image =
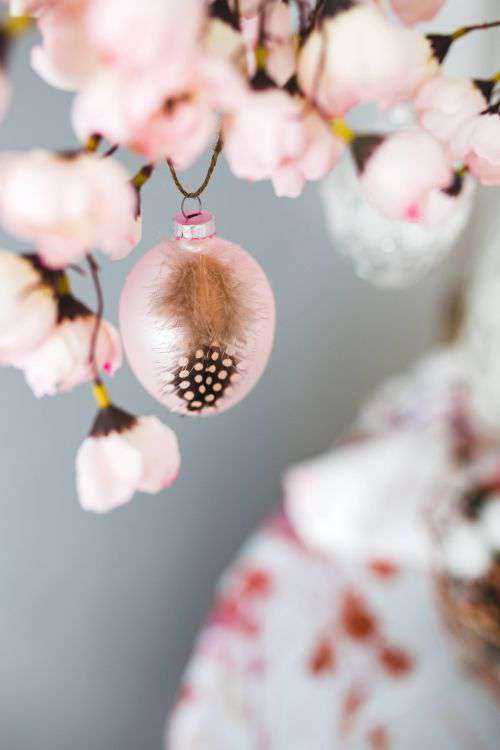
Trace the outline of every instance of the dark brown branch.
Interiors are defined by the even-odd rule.
[[[95,383],[100,383],[96,361],[96,349],[98,336],[103,317],[104,307],[104,299],[103,292],[99,276],[99,267],[92,254],[88,253],[86,257],[97,298],[97,309],[95,315],[95,324],[93,329],[89,351],[89,363],[92,367]]]
[[[480,30],[485,30],[496,27],[500,27],[500,19],[495,21],[489,22],[467,26],[462,27],[458,29],[454,32],[452,34],[453,39],[457,39],[473,31]]]
[[[118,150],[119,146],[118,144],[113,144],[108,150],[103,153],[103,158],[105,158],[109,157],[115,153]]]

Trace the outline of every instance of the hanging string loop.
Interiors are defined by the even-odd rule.
[[[211,159],[205,176],[198,188],[192,191],[187,190],[182,184],[178,176],[175,168],[171,160],[167,158],[167,162],[174,184],[183,196],[181,207],[181,211],[185,218],[199,214],[202,210],[201,198],[200,197],[208,185],[215,169],[218,159],[223,147],[222,137],[219,133],[218,139],[214,147]],[[184,207],[186,199],[194,199],[198,201],[199,207],[199,211],[195,214],[187,215],[184,211]]]

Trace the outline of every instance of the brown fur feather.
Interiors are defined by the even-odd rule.
[[[205,253],[190,255],[186,252],[185,257],[178,260],[170,273],[167,285],[157,291],[155,295],[155,307],[158,312],[172,318],[185,335],[187,348],[208,345],[217,342],[224,348],[245,339],[245,327],[249,320],[250,312],[243,285],[236,278],[229,265]]]

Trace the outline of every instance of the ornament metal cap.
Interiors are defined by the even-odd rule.
[[[199,240],[209,238],[214,235],[216,230],[214,218],[212,212],[202,211],[187,215],[181,211],[175,215],[173,220],[174,236],[177,239]]]

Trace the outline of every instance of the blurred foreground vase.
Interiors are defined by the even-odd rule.
[[[335,247],[350,258],[359,277],[381,287],[404,287],[415,282],[446,257],[457,241],[469,220],[474,203],[475,183],[470,177],[465,178],[462,194],[452,215],[437,226],[430,229],[411,222],[389,220],[369,204],[362,193],[353,157],[347,151],[342,160],[321,185],[320,190],[328,228]]]

